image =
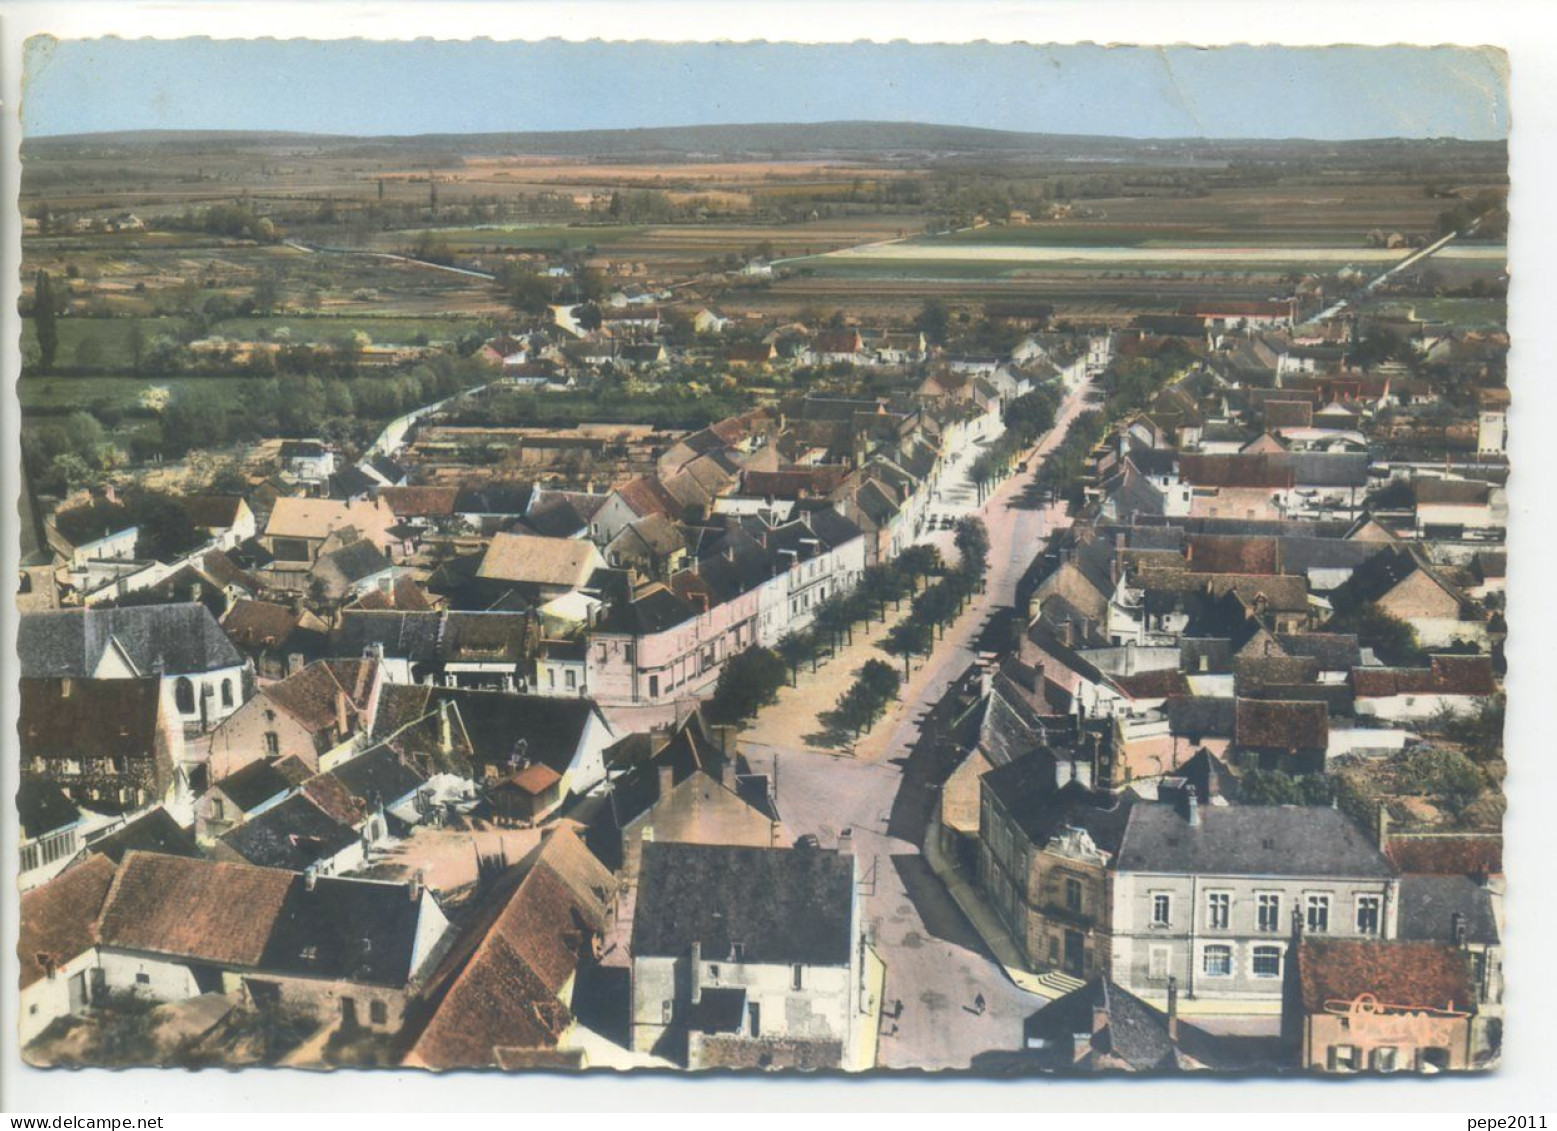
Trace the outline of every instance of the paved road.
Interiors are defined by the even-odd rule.
[[[778,805],[790,838],[814,834],[825,847],[845,846],[860,859],[866,927],[888,967],[879,1064],[894,1068],[966,1068],[979,1052],[1020,1048],[1022,1021],[1045,1003],[1013,986],[924,861],[920,848],[939,784],[951,767],[936,733],[947,689],[964,674],[979,648],[1004,645],[984,638],[992,620],[1013,602],[1018,582],[1063,514],[1018,506],[1031,484],[1030,470],[1008,479],[978,510],[990,529],[990,565],[985,591],[950,630],[911,682],[903,704],[861,744],[852,759],[769,745],[745,750],[755,768],[776,774]],[[1051,449],[1084,405],[1083,390],[1063,402],[1054,431],[1038,446],[1039,459]],[[982,1013],[974,1007],[979,995],[985,1000]]]

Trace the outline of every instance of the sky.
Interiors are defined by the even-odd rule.
[[[270,130],[361,135],[516,131],[848,120],[910,121],[1034,132],[1142,137],[1300,138],[1447,137],[1500,140],[1509,133],[1505,64],[1501,53],[1452,47],[1341,47],[1109,48],[1093,46],[709,43],[434,42],[103,39],[29,42],[22,117],[25,133],[36,136],[133,129]]]

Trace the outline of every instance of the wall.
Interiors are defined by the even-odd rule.
[[[800,992],[792,989],[792,966],[737,963],[724,959],[712,960],[705,957],[700,966],[703,987],[745,987],[748,1001],[759,1005],[761,1037],[807,1037],[842,1041],[847,1050],[854,1007],[851,966],[804,966]],[[666,1031],[663,1002],[672,1001],[673,1023],[680,1024],[690,1001],[689,958],[637,957],[633,963],[632,990],[632,1046],[635,1051],[650,1052]]]
[[[20,1046],[24,1047],[57,1018],[71,1014],[69,985],[72,977],[86,971],[89,987],[91,978],[89,971],[98,965],[98,955],[96,949],[89,949],[58,968],[52,977],[44,977],[21,990],[18,1001]]]
[[[1328,938],[1395,937],[1399,881],[1391,879],[1160,875],[1136,872],[1115,874],[1112,899],[1112,979],[1127,990],[1147,998],[1164,998],[1168,976],[1177,977],[1181,990],[1191,998],[1281,1001],[1287,949],[1291,941],[1292,911],[1304,909],[1308,894],[1330,895]],[[1363,894],[1380,896],[1380,936],[1362,936],[1356,929],[1356,898]],[[1282,967],[1276,976],[1258,977],[1251,972],[1254,946],[1276,946],[1282,950]],[[1232,947],[1232,977],[1207,976],[1204,972],[1205,948],[1212,944]],[[1208,924],[1207,895],[1223,891],[1231,897],[1229,927],[1212,930]],[[1257,911],[1260,892],[1280,896],[1274,931],[1258,930]],[[1172,919],[1167,927],[1152,927],[1152,899],[1157,892],[1169,895]],[[1167,965],[1152,973],[1152,948],[1160,948]]]
[[[1353,1012],[1346,1015],[1324,1012],[1307,1017],[1307,1032],[1303,1052],[1303,1067],[1327,1071],[1331,1046],[1350,1046],[1358,1050],[1359,1063],[1364,1071],[1370,1067],[1372,1050],[1390,1046],[1397,1050],[1397,1071],[1417,1071],[1420,1050],[1436,1047],[1447,1051],[1449,1070],[1463,1070],[1470,1067],[1471,1022],[1469,1018],[1442,1017],[1423,1014],[1365,1014]]]

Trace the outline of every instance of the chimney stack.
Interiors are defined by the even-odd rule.
[[[689,969],[690,1003],[695,1006],[701,1003],[702,981],[702,951],[700,942],[694,941],[690,945]]]
[[[348,722],[347,697],[344,689],[337,689],[335,703],[336,709],[336,724],[338,740],[344,739],[348,733]]]
[[[1197,791],[1193,785],[1186,785],[1187,824],[1192,828],[1199,828],[1201,823]]]
[[[1454,945],[1461,948],[1465,947],[1467,940],[1467,929],[1463,913],[1456,911],[1451,914],[1451,933]]]
[[[1178,1045],[1178,987],[1176,977],[1170,976],[1167,985],[1167,1036],[1171,1044]]]
[[[311,865],[304,870],[304,876],[305,890],[308,892],[314,892],[316,885],[316,868]]]
[[[424,873],[422,869],[417,869],[414,874],[408,886],[409,901],[413,904],[419,903],[424,887]]]

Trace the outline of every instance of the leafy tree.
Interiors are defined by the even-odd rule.
[[[544,313],[555,297],[555,290],[553,282],[526,264],[513,263],[505,266],[499,274],[498,285],[505,301],[519,314],[536,316]]]
[[[958,521],[953,541],[961,559],[959,569],[966,574],[974,575],[981,579],[987,568],[990,543],[987,528],[982,520],[975,516],[967,516]]]
[[[47,271],[41,270],[36,275],[33,306],[34,329],[39,349],[40,368],[46,373],[53,370],[58,348],[57,301],[54,293],[52,279]]]
[[[163,494],[149,493],[131,498],[128,508],[138,528],[136,554],[138,558],[162,561],[170,561],[193,549],[204,541],[201,533],[192,523],[185,508],[175,500]]]
[[[885,702],[895,697],[901,684],[901,679],[893,666],[881,660],[870,659],[862,666],[857,674],[858,681],[863,684],[872,695]]]
[[[930,624],[912,617],[897,624],[877,646],[888,654],[901,657],[904,662],[904,679],[908,678],[911,660],[914,655],[928,654],[934,643],[934,633]]]
[[[1425,659],[1415,630],[1409,623],[1394,616],[1374,603],[1368,603],[1337,613],[1330,622],[1330,632],[1357,634],[1361,646],[1371,648],[1381,661],[1390,666],[1413,666]]]
[[[1330,804],[1331,792],[1328,780],[1323,773],[1293,776],[1279,770],[1268,771],[1250,770],[1239,779],[1239,797],[1244,803],[1262,805],[1312,805],[1321,806]]]
[[[1502,758],[1504,746],[1505,699],[1501,694],[1482,701],[1474,712],[1469,714],[1449,713],[1437,721],[1437,728],[1447,739],[1464,747],[1466,755],[1480,764]]]
[[[599,329],[603,321],[603,317],[601,309],[597,303],[590,301],[581,305],[575,313],[575,320],[580,327],[587,331],[594,331]]]
[[[928,543],[918,543],[905,548],[898,556],[894,564],[896,570],[915,586],[919,580],[941,572],[943,565],[938,548]]]
[[[769,648],[751,647],[729,658],[724,665],[708,708],[710,719],[715,722],[735,724],[753,716],[776,699],[778,691],[786,682],[788,669],[784,658]]]
[[[789,668],[792,683],[797,681],[799,665],[810,658],[815,671],[816,642],[813,633],[803,630],[793,630],[784,634],[776,643],[776,650]]]
[[[1481,796],[1485,783],[1480,769],[1466,756],[1456,751],[1428,747],[1414,752],[1407,761],[1407,771],[1426,793],[1437,798],[1448,811],[1458,816]]]
[[[915,321],[916,328],[933,344],[939,344],[945,341],[950,322],[950,310],[946,302],[938,297],[931,297],[925,301]]]

